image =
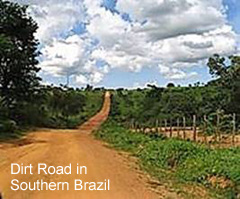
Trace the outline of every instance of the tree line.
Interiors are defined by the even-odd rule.
[[[21,6],[16,3],[0,0],[0,109],[0,131],[10,131],[17,126],[73,127],[94,113],[100,108],[101,104],[102,89],[95,90],[90,85],[85,89],[75,89],[64,86],[57,87],[53,86],[42,86],[41,79],[38,75],[40,68],[38,67],[39,43],[34,36],[38,28],[37,24],[27,12],[27,6]],[[218,55],[213,55],[208,62],[209,72],[213,76],[213,80],[204,85],[197,84],[186,87],[176,86],[171,83],[165,88],[150,85],[145,89],[128,90],[124,89],[119,89],[113,91],[111,115],[118,121],[124,123],[133,119],[147,125],[154,122],[156,118],[163,119],[175,119],[181,117],[192,118],[193,114],[202,119],[204,115],[214,115],[217,111],[226,114],[236,113],[237,121],[239,125],[240,111],[240,56],[223,57]]]
[[[204,85],[198,83],[184,87],[176,86],[170,82],[166,88],[148,85],[148,88],[131,90],[121,89],[116,90],[112,98],[113,103],[112,104],[111,115],[118,121],[122,123],[127,123],[132,120],[136,121],[141,124],[147,126],[154,126],[156,119],[162,120],[166,119],[171,120],[176,123],[177,119],[185,117],[190,125],[193,115],[201,118],[200,123],[203,119],[205,115],[209,116],[208,120],[216,123],[216,116],[219,111],[224,119],[231,114],[235,113],[237,117],[235,118],[239,125],[240,117],[240,57],[238,56],[222,57],[217,54],[209,58],[208,62],[209,72],[213,76],[213,80]]]
[[[37,24],[27,12],[27,6],[22,6],[16,3],[0,0],[0,87],[0,133],[13,132],[17,129],[28,127],[74,128],[93,114],[100,109],[102,101],[102,95],[103,93],[101,89],[96,90],[89,86],[84,89],[75,89],[64,86],[45,86],[41,84],[41,79],[38,75],[40,68],[38,67],[39,59],[39,42],[34,36],[38,28]]]

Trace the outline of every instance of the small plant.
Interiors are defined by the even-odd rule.
[[[14,133],[17,129],[17,125],[15,121],[11,120],[6,120],[4,121],[0,121],[0,132],[5,133]]]

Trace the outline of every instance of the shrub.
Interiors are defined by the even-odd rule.
[[[187,142],[173,139],[171,140],[164,140],[160,142],[158,141],[152,141],[146,144],[139,156],[144,162],[150,162],[147,164],[152,164],[162,168],[168,169],[169,168],[175,168],[182,164],[183,163],[188,159],[193,159],[197,156],[201,154],[202,156],[206,155],[207,151],[206,151],[202,148],[195,145],[190,142]]]
[[[17,129],[17,125],[15,121],[11,120],[6,120],[4,121],[0,121],[0,132],[3,133],[14,133]]]

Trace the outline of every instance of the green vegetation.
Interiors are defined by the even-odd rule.
[[[168,84],[167,88],[161,88],[151,85],[145,89],[130,90],[120,89],[113,91],[110,119],[96,134],[97,137],[106,141],[116,148],[130,152],[137,156],[143,168],[160,180],[173,180],[178,183],[189,183],[200,184],[214,190],[217,198],[226,198],[233,199],[239,197],[240,187],[240,148],[224,149],[212,149],[194,143],[172,139],[167,139],[156,134],[146,135],[142,133],[134,133],[125,128],[133,121],[144,127],[156,126],[156,120],[171,120],[174,127],[177,118],[186,117],[188,127],[193,114],[197,116],[198,126],[202,124],[203,115],[207,115],[209,124],[209,134],[213,133],[216,120],[216,113],[221,114],[220,129],[229,132],[233,113],[237,114],[236,127],[240,125],[240,58],[236,56],[225,58],[215,55],[209,59],[208,66],[212,75],[215,79],[204,86],[199,83],[185,87],[176,86],[172,83]],[[36,23],[27,13],[27,7],[7,1],[0,0],[0,12],[1,16],[0,21],[0,140],[16,138],[22,135],[22,130],[30,127],[75,128],[94,114],[100,109],[103,97],[103,89],[93,89],[90,85],[85,89],[75,89],[64,86],[58,87],[41,85],[41,80],[38,76],[38,41],[33,37],[38,28]]]
[[[215,55],[209,59],[208,65],[210,72],[215,79],[204,86],[199,83],[185,87],[176,86],[171,83],[165,88],[161,88],[151,85],[144,89],[129,90],[123,89],[119,89],[113,92],[111,109],[109,121],[103,125],[101,129],[96,133],[96,137],[110,143],[113,147],[130,152],[139,158],[139,161],[142,167],[160,181],[171,182],[175,185],[184,186],[187,184],[204,186],[210,190],[210,195],[214,198],[231,199],[235,199],[239,198],[240,188],[240,148],[218,149],[212,149],[207,146],[197,144],[192,142],[175,139],[169,139],[152,132],[147,135],[142,132],[135,133],[128,129],[134,125],[141,129],[152,127],[156,127],[156,120],[162,125],[164,120],[171,121],[173,127],[177,125],[177,119],[186,117],[186,126],[192,126],[192,121],[193,115],[197,116],[197,126],[200,127],[207,122],[207,127],[204,133],[209,135],[220,131],[224,133],[232,133],[234,128],[236,128],[235,134],[239,130],[240,118],[240,57],[229,57],[228,59]],[[233,113],[236,113],[236,121],[234,118]],[[207,121],[203,122],[204,115]],[[188,194],[182,189],[183,193]]]
[[[124,90],[120,89],[113,93],[112,104],[111,116],[115,118],[118,121],[122,123],[131,121],[133,119],[138,122],[147,126],[151,126],[155,124],[156,119],[162,120],[163,119],[168,119],[172,118],[172,120],[176,121],[176,118],[185,116],[188,120],[195,114],[198,118],[202,118],[204,114],[208,115],[215,112],[219,109],[223,108],[230,97],[228,90],[225,90],[216,86],[210,86],[205,86],[183,87],[163,88],[159,88],[154,86],[150,86],[150,88],[133,90]]]
[[[0,137],[5,138],[16,138],[21,135],[20,131],[34,127],[61,128],[75,128],[81,124],[88,119],[97,112],[99,111],[102,105],[103,97],[103,91],[99,90],[95,90],[75,89],[63,87],[41,86],[39,88],[39,92],[32,101],[19,103],[17,107],[14,108],[14,110],[9,110],[9,109],[4,106],[0,106]],[[10,111],[15,115],[11,116]]]
[[[59,87],[51,86],[45,86],[41,85],[41,80],[37,74],[41,68],[37,68],[39,52],[38,47],[39,42],[35,39],[34,35],[38,27],[36,23],[27,12],[27,7],[7,1],[0,0],[0,13],[2,17],[0,19],[0,139],[17,138],[21,135],[21,131],[27,128],[38,127],[63,128],[75,128],[97,112],[101,108],[103,97],[103,89],[93,89],[90,85],[85,89],[75,89],[64,86]]]
[[[187,183],[201,184],[214,191],[214,193],[216,198],[231,199],[237,198],[240,188],[240,148],[232,149],[212,149],[190,142],[183,141],[175,139],[166,139],[165,137],[156,135],[148,135],[141,133],[134,133],[118,124],[111,119],[102,126],[100,130],[95,133],[96,137],[109,143],[114,147],[118,149],[130,152],[139,158],[139,161],[143,168],[155,177],[162,182],[164,181],[168,182],[170,179],[176,183],[180,183],[184,186]]]
[[[30,103],[24,103],[20,109],[15,109],[15,115],[17,112],[19,116],[16,120],[20,126],[48,127],[53,128],[74,128],[81,124],[84,120],[85,121],[99,110],[102,104],[102,91],[89,91],[77,89],[57,87],[49,87],[42,87],[40,90],[40,96],[34,100]],[[13,119],[16,119],[16,114],[15,116]]]
[[[228,116],[234,113],[238,116],[236,118],[238,126],[240,122],[240,57],[236,56],[232,56],[227,59],[218,55],[215,55],[209,59],[208,64],[210,72],[215,79],[204,85],[197,83],[194,85],[190,85],[187,87],[176,86],[170,82],[166,88],[148,85],[149,88],[132,90],[120,89],[113,91],[111,115],[115,120],[126,125],[132,121],[148,127],[155,126],[156,120],[162,121],[166,118],[168,121],[172,120],[172,125],[176,125],[177,118],[187,117],[187,126],[191,125],[191,121],[194,114],[197,116],[198,126],[202,123],[204,115],[208,116],[208,120],[216,124],[216,113],[221,113],[222,117],[225,121],[227,116],[231,122],[232,119]],[[222,125],[226,128],[226,123]],[[231,128],[231,124],[228,124],[229,128]]]
[[[35,31],[36,33],[38,27],[36,23],[27,13],[27,6],[19,6],[18,4],[0,0],[0,11],[1,15],[0,22],[0,80],[0,89],[1,103],[9,109],[13,109],[21,102],[29,100],[32,96],[37,90],[39,83],[40,78],[37,76],[37,72],[40,70],[37,66],[38,62],[37,58],[39,54],[38,49],[38,41],[34,37]]]

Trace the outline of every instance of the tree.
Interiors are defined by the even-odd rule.
[[[214,56],[210,58],[208,62],[208,66],[210,70],[210,74],[215,77],[218,78],[215,82],[218,86],[222,86],[223,88],[227,88],[231,93],[231,98],[229,103],[228,106],[229,111],[233,111],[237,113],[240,113],[240,103],[239,105],[240,97],[240,57],[238,56],[231,56],[227,59],[218,55],[214,55]]]
[[[76,115],[80,114],[81,111],[83,111],[83,107],[85,106],[85,100],[86,102],[85,96],[80,93],[79,93],[74,90],[68,89],[70,90],[65,91],[64,100],[64,106],[62,108],[63,115],[67,117]]]
[[[208,64],[207,64],[210,70],[210,74],[214,77],[218,78],[218,83],[229,88],[232,88],[234,85],[236,81],[240,79],[240,57],[238,56],[231,56],[227,59],[216,54],[213,57],[209,58]]]
[[[88,84],[87,85],[85,89],[85,91],[92,91],[93,90],[93,86],[92,86]]]
[[[37,66],[38,62],[37,57],[39,55],[38,48],[38,41],[35,39],[34,34],[37,30],[38,27],[36,23],[27,13],[27,7],[18,5],[19,4],[6,1],[0,0],[0,70],[0,94],[2,98],[3,103],[9,108],[15,107],[18,103],[30,100],[31,96],[36,92],[36,88],[38,87],[40,78],[37,77],[37,73],[40,69]]]
[[[167,88],[171,88],[175,87],[174,83],[168,83],[167,86]]]

